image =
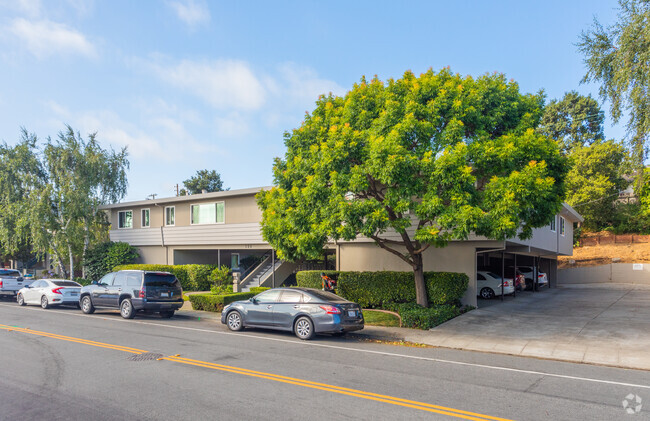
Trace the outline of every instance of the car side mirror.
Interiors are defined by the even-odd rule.
[[[91,285],[99,285],[98,281],[93,281],[92,280]]]
[[[256,301],[255,297],[251,297],[249,300],[251,303],[256,304],[257,304],[257,299]]]
[[[31,288],[31,285],[26,285],[23,287],[27,288]]]

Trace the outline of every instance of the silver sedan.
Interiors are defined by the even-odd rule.
[[[39,305],[43,308],[46,309],[54,305],[70,305],[79,306],[79,292],[81,289],[81,285],[73,281],[58,279],[43,279],[35,281],[30,285],[19,290],[17,297],[17,301],[19,305],[34,304]]]
[[[221,322],[227,325],[230,330],[237,331],[245,327],[256,327],[294,332],[297,337],[304,340],[310,339],[317,333],[343,334],[347,332],[363,329],[364,325],[364,319],[360,306],[332,293],[310,288],[277,288],[262,292],[249,300],[234,302],[224,307],[222,311]]]

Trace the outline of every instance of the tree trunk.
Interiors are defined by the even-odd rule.
[[[82,254],[82,278],[86,279],[86,269],[85,260],[86,254],[89,244],[89,228],[87,220],[84,225],[85,225],[85,233],[84,244]]]
[[[416,291],[416,303],[422,306],[428,307],[428,299],[426,286],[424,278],[423,267],[423,260],[421,254],[416,254],[413,256],[414,272],[414,276]]]
[[[67,278],[67,274],[64,263],[63,262],[60,255],[57,253],[56,252],[56,257],[58,265],[62,273],[63,278]]]
[[[70,280],[74,280],[74,257],[72,253],[72,247],[69,243],[68,246],[70,263]]]

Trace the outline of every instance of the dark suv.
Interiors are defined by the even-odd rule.
[[[159,272],[136,270],[124,270],[107,274],[99,282],[95,281],[90,285],[83,287],[80,292],[79,302],[82,311],[87,314],[93,313],[96,307],[119,308],[123,318],[132,319],[137,311],[154,312],[159,312],[162,317],[169,318],[173,316],[175,311],[181,308],[183,304],[181,284],[173,274],[166,272]]]

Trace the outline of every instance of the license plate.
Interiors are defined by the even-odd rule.
[[[348,316],[351,317],[356,317],[356,311],[348,311]]]
[[[71,292],[70,295],[73,296],[78,296],[78,293],[74,292]]]
[[[169,294],[165,292],[162,292],[160,295],[160,296],[165,298],[169,297]]]

